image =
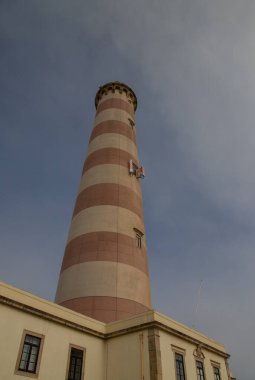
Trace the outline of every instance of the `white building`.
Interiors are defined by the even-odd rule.
[[[104,323],[88,317],[5,284],[0,283],[0,355],[1,359],[0,374],[0,380],[37,378],[44,380],[66,380],[70,379],[99,380],[218,380],[231,380],[227,362],[229,356],[226,352],[223,345],[153,310],[121,320],[109,323]]]

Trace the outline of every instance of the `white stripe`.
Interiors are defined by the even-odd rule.
[[[131,237],[135,238],[135,234],[134,229],[135,228],[144,233],[144,227],[143,220],[136,214],[129,210],[125,208],[109,205],[101,205],[87,208],[79,212],[73,219],[71,223],[68,239],[67,243],[73,239],[79,236],[87,233],[104,231],[109,232],[121,233]],[[143,235],[143,243],[146,247],[145,235]]]
[[[87,156],[97,150],[107,148],[114,148],[123,150],[131,154],[138,162],[138,155],[136,145],[127,137],[123,135],[116,133],[105,133],[98,136],[91,141],[88,147]]]
[[[144,305],[150,307],[149,280],[148,276],[143,272],[138,269],[126,264],[114,262],[95,261],[97,262],[87,262],[74,265],[68,268],[61,273],[60,277],[55,302],[60,303],[75,298],[93,296],[103,296],[123,298],[135,301]]]
[[[130,176],[129,171],[128,173],[128,168],[124,168],[123,166],[111,164],[106,164],[102,165],[98,165],[91,168],[85,172],[81,178],[79,189],[79,193],[85,189],[89,187],[97,184],[110,183],[122,185],[127,187],[134,191],[137,195],[141,197],[141,189],[140,180],[134,176]]]
[[[123,110],[116,108],[109,108],[111,109],[106,109],[100,112],[95,118],[94,127],[100,123],[106,121],[112,120],[119,121],[126,123],[128,125],[130,125],[129,119],[132,119],[130,115],[130,114]]]

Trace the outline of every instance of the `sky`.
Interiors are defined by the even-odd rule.
[[[140,160],[146,170],[146,177],[143,181],[143,199],[147,237],[153,308],[225,344],[227,350],[231,355],[230,366],[237,379],[254,380],[255,304],[254,300],[255,194],[254,164],[255,160],[255,25],[254,20],[255,2],[251,0],[107,0],[0,0],[0,192],[1,202],[0,225],[0,279],[46,299],[53,300],[84,159],[95,113],[94,98],[99,86],[107,82],[118,80],[127,84],[135,91],[138,101],[136,120]]]

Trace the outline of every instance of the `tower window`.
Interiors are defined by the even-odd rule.
[[[185,380],[184,362],[183,355],[179,354],[180,353],[175,353],[176,370],[176,374],[177,380]]]
[[[76,347],[71,347],[70,356],[69,366],[68,375],[68,380],[80,380],[82,379],[83,363],[83,356],[84,352],[82,349],[74,348]]]
[[[135,125],[134,121],[130,118],[128,118],[129,124],[132,129]]]
[[[26,331],[24,331],[21,346],[20,351],[17,362],[16,369],[15,373],[18,374],[24,373],[32,374],[30,376],[37,377],[39,369],[40,359],[42,348],[43,336]]]
[[[142,238],[141,234],[137,233],[136,234],[136,247],[140,249],[142,248]]]
[[[196,361],[197,375],[197,380],[205,380],[204,370],[203,363],[199,361]]]

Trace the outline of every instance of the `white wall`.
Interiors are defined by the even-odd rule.
[[[68,361],[69,343],[86,348],[85,371],[85,380],[104,380],[105,357],[104,352],[105,342],[101,339],[35,316],[23,312],[16,309],[0,305],[0,356],[1,360],[0,371],[0,380],[21,379],[29,379],[29,377],[16,375],[14,373],[21,340],[24,329],[40,334],[45,335],[40,367],[38,379],[47,380],[65,380]]]
[[[193,353],[196,346],[191,343],[162,331],[160,331],[160,342],[162,362],[162,366],[163,380],[172,379],[176,379],[175,368],[175,359],[174,355],[173,346],[178,347],[185,351],[184,356],[186,373],[186,377],[190,380],[197,380],[196,369],[196,359]],[[205,357],[204,362],[204,368],[206,380],[214,380],[212,367],[211,360],[212,360],[220,364],[221,380],[228,380],[228,377],[224,358],[209,351],[202,349],[202,351]]]
[[[109,339],[108,341],[107,346],[108,365],[107,363],[107,380],[150,380],[149,367],[148,342],[148,335],[147,330],[142,332],[132,333]]]

